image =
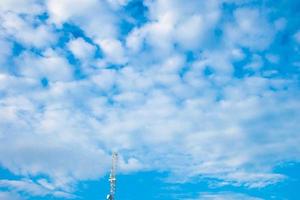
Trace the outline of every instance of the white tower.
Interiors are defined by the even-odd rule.
[[[116,169],[117,165],[118,155],[116,152],[113,152],[112,157],[112,165],[110,174],[109,178],[110,186],[110,192],[107,196],[107,200],[115,200],[115,196],[116,182]]]

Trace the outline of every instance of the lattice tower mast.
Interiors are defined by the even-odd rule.
[[[115,200],[116,181],[116,170],[117,166],[118,154],[115,152],[113,152],[112,157],[112,163],[111,170],[109,178],[110,186],[110,192],[108,196],[107,194],[107,199],[110,200]]]

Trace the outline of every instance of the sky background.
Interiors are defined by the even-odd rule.
[[[108,175],[110,168],[112,151],[119,152],[117,190],[117,199],[128,200],[269,200],[298,200],[300,196],[300,83],[300,1],[295,0],[134,0],[0,0],[0,200],[51,200],[74,199],[90,200],[105,199],[109,190]]]

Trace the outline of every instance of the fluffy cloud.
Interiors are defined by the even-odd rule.
[[[59,53],[51,49],[46,49],[42,55],[34,55],[36,54],[26,52],[15,58],[15,62],[18,67],[20,75],[31,78],[41,79],[46,78],[52,81],[65,81],[72,80],[73,73],[72,68],[67,59],[59,54]]]
[[[37,0],[28,0],[24,1],[16,0],[2,0],[0,3],[0,10],[5,11],[21,13],[25,13],[36,14],[41,13],[43,10],[43,6],[40,4],[39,4]]]
[[[112,11],[104,0],[100,1],[94,0],[58,0],[47,0],[47,7],[50,17],[49,21],[53,22],[60,27],[63,24],[68,22],[73,23],[78,26],[90,37],[96,40],[107,38],[113,38],[118,35],[117,20],[116,16],[114,15]]]
[[[124,64],[126,61],[125,52],[121,42],[117,40],[113,39],[106,39],[98,41],[97,41],[105,55],[106,58],[108,62],[119,64]]]
[[[96,48],[92,45],[85,41],[81,38],[79,38],[74,40],[73,40],[68,43],[68,46],[72,53],[78,58],[84,62],[93,58],[95,53]]]
[[[286,91],[281,91],[282,83],[261,78],[249,78],[245,80],[233,81],[221,90],[223,96],[221,101],[214,101],[221,89],[215,88],[204,80],[203,89],[197,85],[187,85],[178,79],[168,82],[162,82],[160,78],[150,75],[152,88],[145,94],[137,88],[130,85],[127,78],[129,72],[125,70],[121,73],[113,76],[116,82],[103,85],[107,92],[99,96],[89,91],[99,88],[93,82],[85,81],[78,83],[58,83],[51,86],[50,91],[29,95],[35,101],[24,99],[24,103],[16,104],[12,97],[1,100],[6,106],[1,108],[3,112],[11,113],[11,117],[6,119],[6,130],[15,132],[14,137],[3,132],[2,139],[7,146],[0,151],[5,152],[1,157],[2,164],[16,174],[45,174],[51,176],[56,182],[65,182],[58,177],[81,179],[92,178],[101,175],[101,166],[108,166],[109,157],[97,148],[116,149],[122,154],[123,150],[131,154],[125,156],[121,169],[125,171],[133,169],[167,169],[173,171],[178,178],[196,176],[200,174],[210,177],[214,177],[224,181],[224,184],[243,185],[250,187],[260,187],[280,181],[283,177],[272,173],[272,168],[277,162],[287,159],[298,159],[300,153],[295,151],[299,138],[294,130],[298,130],[296,122],[299,118],[298,105],[294,96],[286,96]],[[270,117],[280,128],[272,127],[267,123]],[[161,75],[172,76],[169,70],[160,71]],[[284,119],[289,119],[291,123],[284,125],[284,133],[282,127]],[[202,97],[196,94],[206,87]],[[280,103],[280,98],[285,98],[286,106]],[[278,104],[282,106],[275,112],[273,107]],[[105,157],[108,162],[102,163],[98,160]],[[112,88],[118,86],[118,92],[114,94]],[[109,104],[110,95],[113,99],[114,104]],[[44,108],[42,112],[37,110],[42,104]],[[276,88],[277,92],[272,92],[269,87]],[[264,127],[264,134],[260,135],[261,127]],[[47,155],[47,162],[40,160]],[[31,119],[28,124],[22,119]],[[290,115],[294,115],[294,121],[290,120]],[[163,88],[156,88],[155,85],[161,85]],[[82,161],[75,165],[76,160]],[[286,142],[281,142],[283,136]],[[12,156],[18,165],[14,164]],[[174,66],[171,61],[167,64]],[[286,87],[293,87],[285,83]],[[91,163],[86,165],[81,163]]]
[[[210,1],[209,3],[193,1],[190,5],[177,0],[175,1],[150,1],[148,2],[150,21],[142,27],[138,29],[134,29],[127,39],[127,46],[134,51],[138,50],[142,47],[144,42],[151,47],[154,48],[154,53],[160,54],[160,57],[172,52],[175,45],[179,45],[180,48],[193,50],[203,46],[204,40],[210,40],[206,38],[215,26],[218,21],[220,13],[218,1]]]
[[[93,7],[98,6],[97,1],[93,0],[83,1],[84,0],[79,0],[75,2],[70,0],[59,1],[55,0],[49,0],[47,3],[48,8],[50,15],[51,13],[51,18],[54,22],[58,23],[62,23],[69,20],[73,17],[77,16],[82,17],[90,13],[86,12],[94,9],[93,8]]]
[[[235,22],[234,24],[230,24],[225,28],[227,36],[227,42],[233,43],[256,50],[256,49],[261,50],[266,49],[271,43],[274,38],[275,31],[273,26],[267,21],[266,16],[257,9],[241,8],[234,11]]]
[[[55,34],[53,29],[49,26],[41,23],[37,20],[33,19],[29,16],[23,17],[15,13],[10,12],[4,13],[4,12],[0,14],[1,28],[7,38],[9,36],[15,38],[19,42],[27,46],[32,47],[41,48],[49,46],[55,42],[57,38]]]
[[[172,181],[187,181],[203,177],[216,179],[215,186],[229,185],[252,188],[259,188],[285,180],[286,176],[274,172],[274,168],[281,162],[300,160],[300,152],[298,146],[300,139],[298,131],[300,127],[299,81],[291,76],[266,77],[265,59],[275,64],[274,56],[278,53],[267,52],[281,26],[270,21],[264,10],[253,8],[236,1],[225,1],[236,5],[231,12],[225,11],[222,2],[216,1],[205,2],[193,1],[188,4],[181,1],[145,1],[143,5],[147,7],[146,21],[140,25],[125,24],[131,28],[128,33],[121,35],[120,26],[128,22],[123,19],[125,6],[130,1],[62,0],[48,0],[45,5],[34,2],[50,16],[43,21],[23,13],[32,7],[31,3],[21,8],[12,2],[0,3],[0,9],[15,10],[6,14],[2,14],[0,62],[3,66],[0,72],[0,142],[0,165],[14,174],[25,178],[20,180],[1,180],[0,185],[13,191],[30,193],[34,195],[67,195],[73,192],[74,186],[79,181],[99,178],[107,172],[110,162],[110,154],[112,150],[120,152],[120,172],[127,173],[143,170],[156,170],[170,172]],[[203,194],[200,199],[256,199],[239,194]],[[65,23],[77,26],[85,37],[69,37],[69,31],[62,28]],[[27,48],[13,55],[13,41],[22,43]],[[81,62],[75,64],[69,56],[70,52]],[[59,38],[58,30],[66,32],[67,38]],[[94,56],[99,48],[101,56]],[[56,41],[60,41],[59,46],[53,47]],[[88,67],[90,73],[84,74]],[[50,82],[43,85],[43,80]],[[272,70],[278,75],[277,69]]]
[[[89,130],[77,125],[84,123],[93,125],[93,120],[86,121],[84,116],[79,116],[73,120],[70,120],[68,124],[63,121],[67,118],[73,118],[71,112],[60,108],[53,104],[53,108],[49,108],[41,113],[37,110],[42,104],[44,95],[36,96],[32,96],[37,94],[31,94],[31,98],[34,99],[40,99],[40,101],[35,101],[19,96],[15,98],[6,98],[2,103],[6,104],[5,108],[2,107],[1,111],[3,124],[1,126],[1,139],[6,145],[1,147],[0,151],[6,153],[1,155],[1,164],[15,173],[24,175],[31,174],[37,175],[42,174],[50,176],[57,185],[57,187],[61,187],[73,179],[86,179],[102,175],[108,164],[109,157],[101,150],[97,146],[86,134]],[[48,157],[46,162],[40,159],[42,157]],[[14,128],[14,123],[20,124]],[[32,120],[29,123],[26,118]],[[62,121],[60,125],[56,122]],[[12,145],[15,148],[8,148]],[[16,105],[16,99],[19,99]],[[19,112],[23,112],[22,116]]]
[[[178,27],[177,32],[177,36],[176,36],[178,43],[182,46],[187,49],[192,49],[198,46],[198,45],[203,39],[205,32],[203,29],[205,24],[204,21],[204,20],[201,15],[195,15],[182,22]]]

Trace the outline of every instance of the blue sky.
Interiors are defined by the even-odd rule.
[[[0,200],[21,200],[104,199],[109,190],[108,177],[112,151],[119,152],[117,191],[117,199],[130,200],[141,199],[148,200],[233,200],[237,199],[254,200],[268,199],[283,200],[299,200],[300,174],[300,100],[300,2],[295,0],[280,1],[266,0],[189,0],[23,0],[0,0]]]

